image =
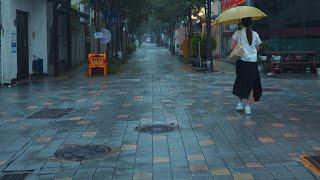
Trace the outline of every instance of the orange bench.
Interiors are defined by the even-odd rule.
[[[92,70],[96,68],[103,69],[104,73],[104,76],[107,76],[107,72],[108,68],[107,68],[108,66],[107,53],[101,54],[94,54],[92,53],[88,55],[88,75],[91,76],[92,76]]]

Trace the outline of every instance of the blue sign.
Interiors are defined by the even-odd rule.
[[[17,51],[17,43],[16,38],[17,40],[16,33],[11,33],[11,53],[16,53]]]

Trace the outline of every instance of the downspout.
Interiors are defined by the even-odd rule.
[[[4,83],[4,63],[2,58],[0,56],[1,64],[1,85],[5,84]],[[0,3],[0,36],[2,37],[0,37],[1,39],[4,34],[4,32],[2,24],[2,16],[1,12],[2,14],[1,7],[1,0]],[[0,48],[0,55],[2,55],[1,50]],[[2,41],[0,38],[0,43],[2,43]],[[2,47],[1,44],[0,47]]]
[[[58,9],[58,4],[57,2],[53,2],[53,26],[52,24],[53,30],[53,39],[52,37],[54,53],[53,55],[54,57],[54,76],[58,76],[60,71],[59,68],[59,51],[58,40],[59,42],[58,33],[58,29],[59,31],[58,24],[58,19],[59,17],[57,7]]]

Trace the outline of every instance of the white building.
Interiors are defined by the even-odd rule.
[[[86,60],[86,22],[83,20],[87,15],[77,10],[70,8],[71,0],[1,0],[1,16],[0,23],[2,28],[1,33],[0,84],[12,83],[12,81],[28,78],[34,73],[32,65],[33,64],[34,56],[43,60],[42,68],[44,74],[53,75],[57,75],[79,65]],[[82,23],[80,23],[80,19],[82,19]]]
[[[43,69],[44,73],[48,72],[47,64],[48,60],[47,35],[47,4],[46,0],[1,0],[1,17],[2,21],[1,40],[1,69],[0,67],[1,84],[7,83],[11,83],[11,80],[29,77],[32,72],[32,67],[33,55],[39,58],[43,59]]]

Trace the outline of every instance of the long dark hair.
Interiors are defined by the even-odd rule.
[[[241,22],[244,27],[246,27],[246,33],[247,39],[250,45],[252,45],[253,38],[253,34],[251,28],[252,22],[252,18],[250,17],[246,18],[241,19]]]

